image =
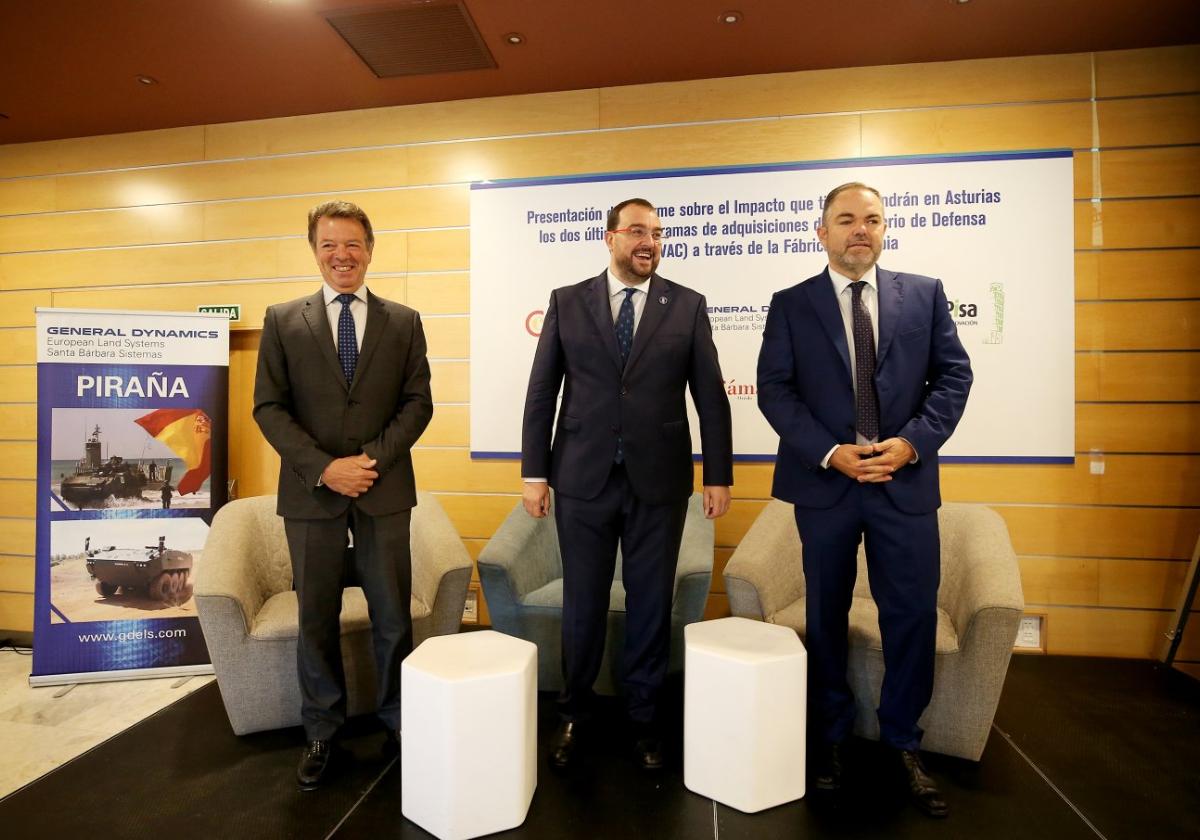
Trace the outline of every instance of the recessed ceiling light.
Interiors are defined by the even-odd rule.
[[[158,80],[155,78],[144,74],[140,74],[135,77],[138,83],[143,85],[150,86],[158,84]]]
[[[525,36],[517,32],[511,32],[504,35],[503,39],[506,44],[514,46],[525,44]]]
[[[738,23],[742,20],[743,16],[740,11],[730,10],[721,13],[718,17],[719,23],[727,25],[733,25]]]

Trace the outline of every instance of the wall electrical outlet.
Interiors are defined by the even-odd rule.
[[[1014,647],[1021,650],[1044,650],[1044,616],[1036,615],[1024,615],[1020,621]]]

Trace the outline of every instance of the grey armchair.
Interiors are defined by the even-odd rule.
[[[919,722],[925,731],[922,748],[978,761],[983,751],[1003,685],[1024,604],[1017,562],[1004,521],[998,514],[983,505],[947,504],[940,509],[941,565],[933,699]],[[773,499],[761,513],[727,564],[724,574],[732,614],[794,627],[803,638],[805,626],[805,584],[800,559],[801,545],[790,504]],[[868,587],[865,556],[860,549],[858,574],[850,615],[849,681],[859,707],[854,731],[865,738],[879,738],[876,714],[884,670],[877,611]]]
[[[562,563],[553,515],[539,520],[529,516],[519,502],[480,554],[477,566],[493,629],[534,642],[538,648],[538,686],[541,691],[562,689],[561,654]],[[681,669],[683,627],[702,618],[711,581],[714,539],[713,522],[704,517],[701,494],[693,494],[689,504],[677,568],[672,613],[672,671]],[[599,693],[614,694],[620,684],[619,664],[625,629],[624,612],[625,594],[621,578],[620,556],[611,590],[604,659],[595,688]]]
[[[298,611],[282,518],[275,514],[276,496],[261,496],[229,502],[215,515],[196,573],[195,594],[197,609],[223,702],[235,734],[300,725],[300,699],[296,667]],[[420,491],[411,522],[413,644],[430,636],[454,633],[459,629],[471,573],[471,560],[455,529],[435,497]],[[343,594],[341,640],[349,716],[375,710],[376,691],[370,627],[366,601],[360,587],[348,587]]]

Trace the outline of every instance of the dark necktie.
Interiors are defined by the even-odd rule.
[[[347,293],[337,295],[337,300],[342,306],[338,322],[338,332],[337,339],[339,360],[348,385],[353,381],[358,355],[355,325],[351,310],[351,302],[355,300],[355,295]]]
[[[623,366],[627,362],[632,346],[634,327],[634,310],[632,298],[636,290],[632,288],[624,288],[625,297],[620,306],[614,326],[619,350]],[[618,433],[617,446],[614,462],[618,464],[624,463],[622,438]]]
[[[850,284],[852,292],[852,327],[855,355],[856,391],[856,430],[864,439],[873,440],[879,435],[879,404],[874,379],[876,354],[871,317],[861,297],[865,281],[857,281]]]
[[[614,327],[623,366],[627,361],[632,346],[634,327],[634,308],[632,298],[636,290],[632,288],[624,288],[625,297],[620,306]]]

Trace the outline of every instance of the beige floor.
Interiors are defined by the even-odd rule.
[[[0,797],[6,796],[208,683],[213,676],[181,677],[81,684],[67,690],[67,686],[30,687],[28,682],[32,657],[8,648],[0,651],[0,744],[4,745],[5,761],[0,764]]]

